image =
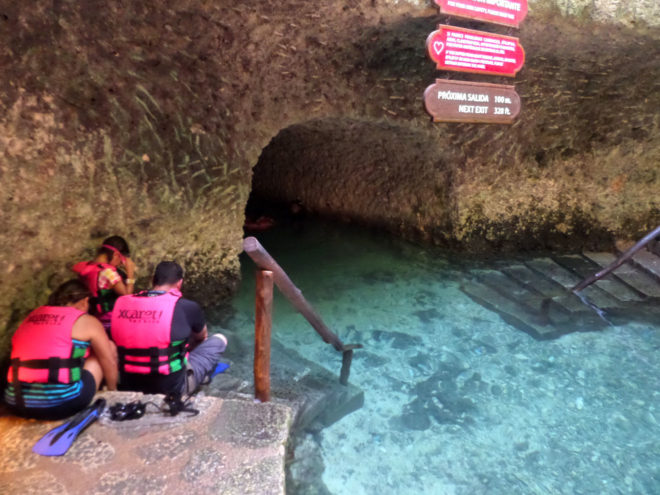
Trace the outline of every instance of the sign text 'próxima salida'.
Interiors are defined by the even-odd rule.
[[[521,105],[520,99],[513,86],[438,79],[435,83],[426,89],[424,95],[424,101],[427,112],[432,116],[435,122],[459,122],[512,124],[519,113]]]

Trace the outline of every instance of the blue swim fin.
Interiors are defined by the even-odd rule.
[[[65,454],[79,434],[88,426],[99,418],[105,407],[106,403],[105,399],[99,398],[91,405],[77,414],[70,420],[55,428],[50,431],[39,440],[34,446],[32,451],[38,454],[46,456],[59,456]]]
[[[225,371],[230,367],[230,364],[228,363],[219,362],[214,370],[210,375],[210,378],[212,378],[216,376],[216,375]]]

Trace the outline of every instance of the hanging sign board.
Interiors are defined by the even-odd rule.
[[[527,0],[435,0],[435,2],[440,8],[441,12],[446,14],[510,26],[518,27],[527,15],[528,7]]]
[[[450,80],[437,79],[435,83],[426,89],[424,95],[424,101],[427,112],[432,116],[434,122],[459,122],[512,124],[520,111],[521,105],[520,98],[513,86]]]
[[[428,54],[437,65],[437,69],[455,71],[497,75],[512,77],[523,67],[525,59],[525,53],[517,38],[450,26],[440,25],[437,30],[432,32],[428,37],[426,42]]]

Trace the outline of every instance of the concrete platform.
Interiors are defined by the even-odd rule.
[[[231,347],[222,359],[232,364],[230,370],[218,376],[197,395],[194,405],[201,413],[194,417],[162,415],[155,406],[149,406],[147,415],[136,421],[112,422],[107,413],[80,435],[67,454],[61,457],[42,457],[31,452],[32,447],[42,435],[63,421],[50,422],[25,420],[11,416],[0,407],[0,494],[171,494],[285,494],[286,459],[293,449],[295,433],[307,429],[317,430],[329,425],[362,406],[364,401],[364,392],[353,385],[339,385],[338,375],[273,341],[272,345],[271,403],[254,403],[253,367],[251,349],[233,335]],[[97,395],[106,398],[108,405],[136,400],[162,404],[163,396],[124,392],[105,392]],[[337,355],[337,371],[342,361]]]
[[[243,399],[224,399],[207,396],[196,397],[194,407],[200,410],[200,415],[189,417],[184,412],[174,417],[165,415],[154,406],[149,406],[147,414],[138,420],[119,422],[111,421],[107,410],[101,418],[80,435],[66,454],[60,457],[43,457],[30,450],[40,437],[60,423],[19,419],[4,412],[0,417],[0,493],[5,494],[164,494],[266,494],[279,495],[285,493],[285,465],[286,445],[293,419],[291,407],[275,402],[260,404],[247,397]],[[135,400],[150,401],[160,405],[164,397],[128,392],[106,392],[98,395],[106,398],[108,405]]]

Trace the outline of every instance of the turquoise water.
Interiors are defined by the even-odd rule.
[[[318,225],[300,230],[282,229],[257,236],[344,343],[363,343],[364,349],[356,351],[350,381],[365,391],[364,407],[319,432],[300,433],[296,459],[321,457],[324,467],[320,482],[305,478],[314,469],[294,461],[290,473],[300,484],[299,493],[364,494],[660,494],[660,323],[633,322],[596,332],[572,333],[552,341],[537,341],[468,298],[459,288],[472,269],[488,267],[489,262],[452,259],[440,252],[344,227]],[[319,338],[309,325],[281,296],[275,297],[273,339],[337,374],[341,356]],[[230,331],[250,350],[253,338],[254,298],[254,266],[248,258],[243,260],[244,281],[234,301]]]

